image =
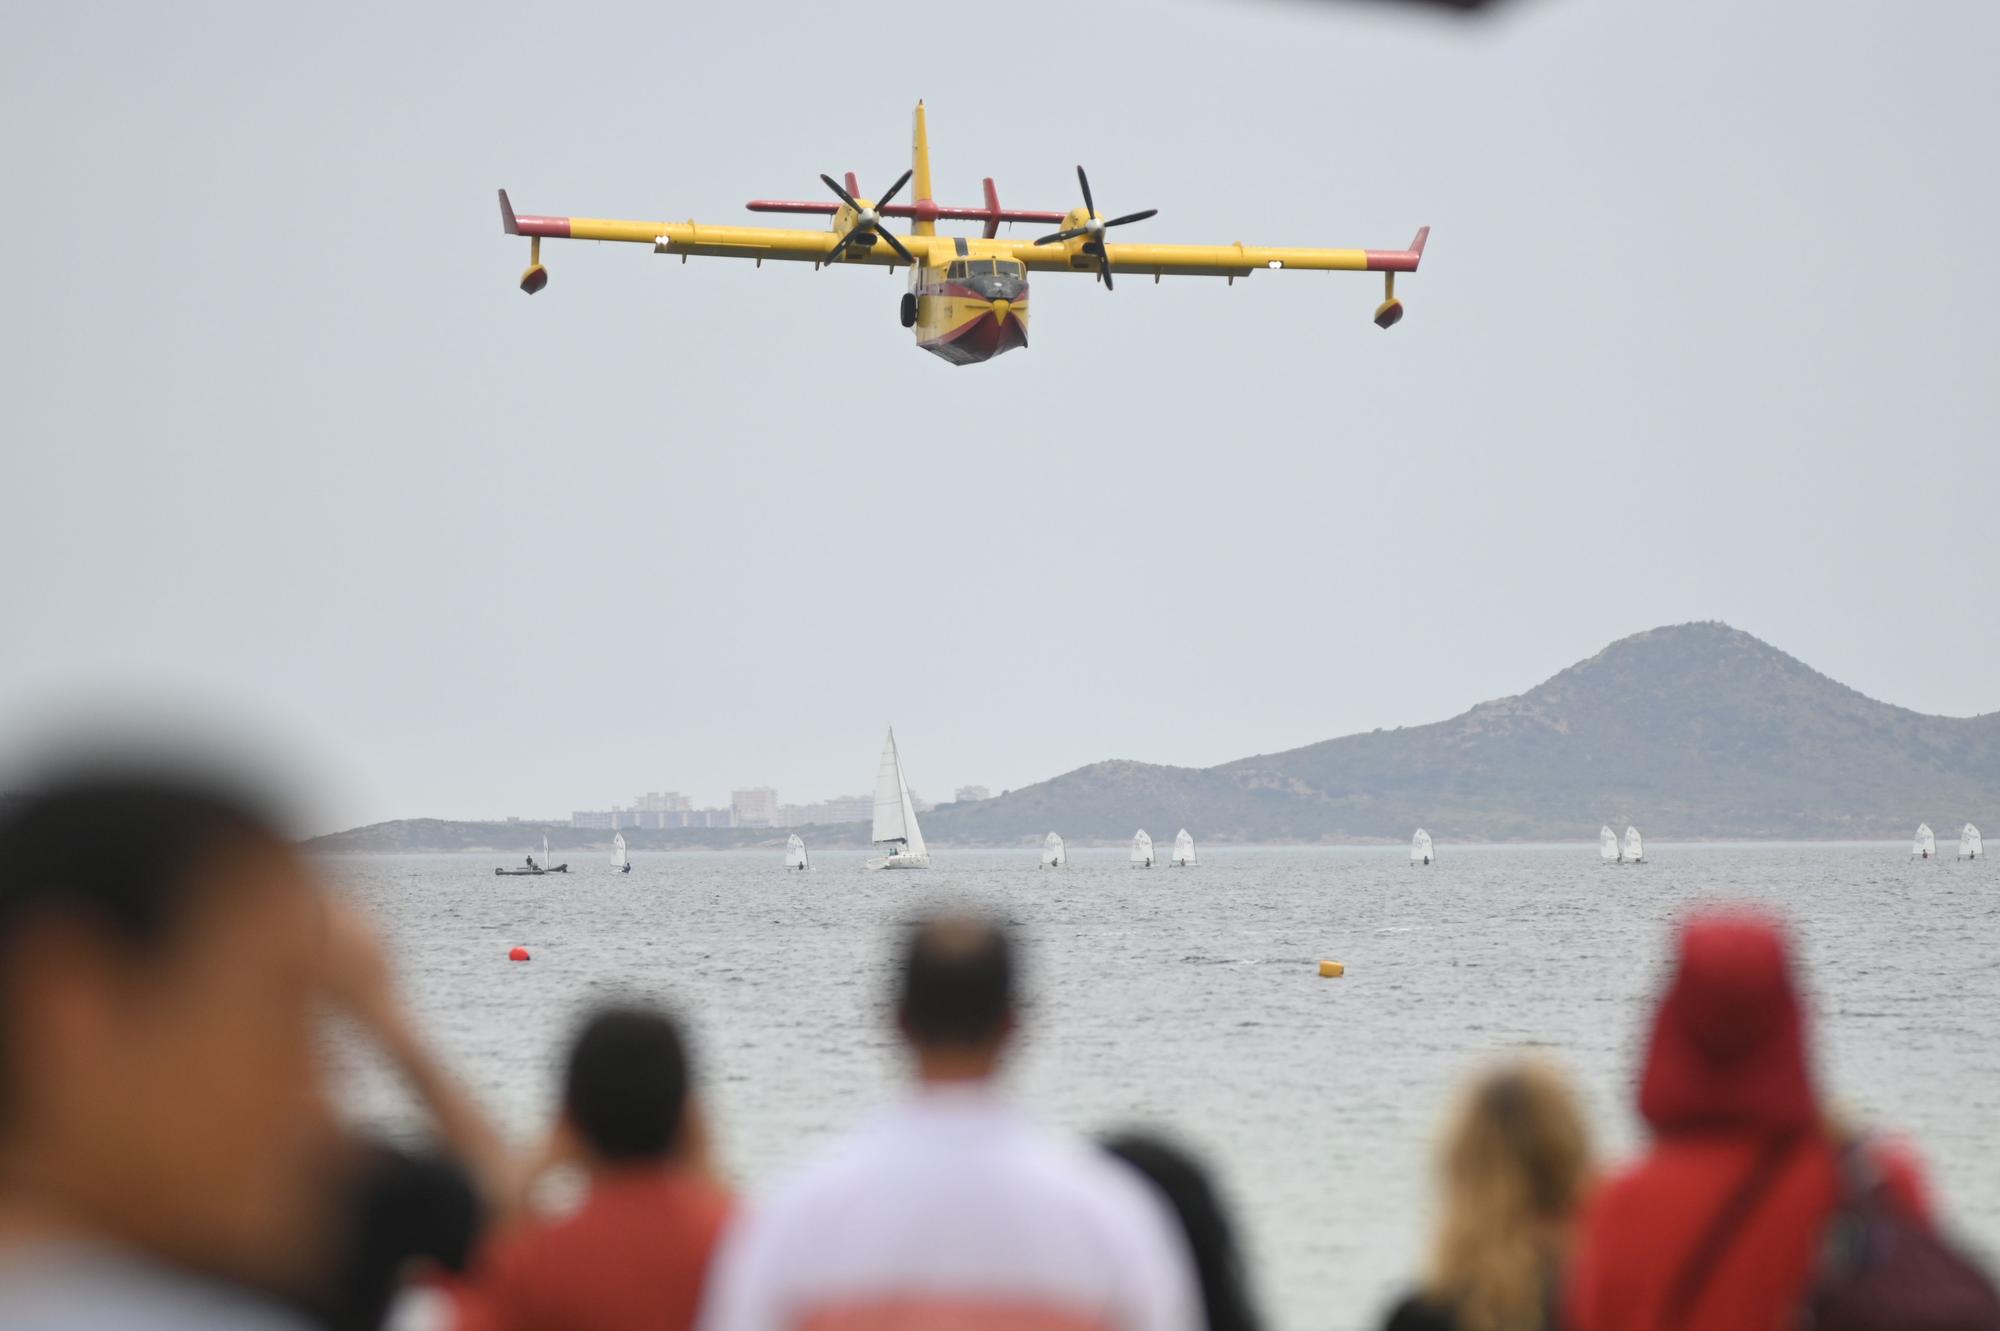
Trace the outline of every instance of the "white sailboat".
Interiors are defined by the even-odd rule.
[[[1936,856],[1936,847],[1934,833],[1927,823],[1921,823],[1916,833],[1911,857],[1927,860]]]
[[[611,855],[611,864],[615,872],[628,873],[632,870],[627,850],[627,844],[621,833],[617,833],[614,837],[613,847]]]
[[[1623,846],[1622,859],[1627,862],[1638,863],[1643,861],[1643,843],[1639,832],[1634,825],[1627,825]]]
[[[1605,862],[1617,862],[1620,858],[1620,849],[1617,835],[1607,824],[1600,828],[1600,857]]]
[[[1174,867],[1187,867],[1195,864],[1195,849],[1193,839],[1187,829],[1183,828],[1176,835],[1172,863]]]
[[[794,832],[788,838],[786,853],[786,869],[804,871],[811,868],[807,848],[802,838]]]
[[[1959,846],[1958,857],[1962,859],[1976,859],[1983,857],[1983,842],[1980,831],[1971,822],[1963,826]]]
[[[1060,835],[1052,831],[1046,835],[1042,850],[1041,863],[1042,868],[1062,868],[1066,863],[1065,843]]]
[[[1133,867],[1153,868],[1153,851],[1152,838],[1141,828],[1136,833],[1131,846],[1130,862]]]
[[[1420,828],[1415,831],[1410,850],[1411,864],[1427,866],[1431,864],[1434,858],[1432,837],[1424,829]]]
[[[872,841],[887,852],[867,862],[870,869],[929,868],[929,858],[918,824],[892,727],[888,731],[878,770],[878,780],[874,796]]]

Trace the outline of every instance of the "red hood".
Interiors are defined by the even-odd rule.
[[[1700,915],[1683,925],[1676,970],[1657,1012],[1640,1093],[1640,1113],[1659,1132],[1751,1129],[1773,1131],[1809,1126],[1817,1118],[1816,1099],[1806,1058],[1803,1008],[1792,978],[1786,937],[1775,921],[1752,913]]]

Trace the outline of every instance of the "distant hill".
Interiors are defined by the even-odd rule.
[[[1522,695],[1484,703],[1445,722],[1349,736],[1200,770],[1118,761],[1097,763],[991,800],[942,807],[925,819],[927,840],[1019,844],[1054,829],[1073,839],[1123,839],[1142,825],[1160,838],[1185,825],[1209,841],[1328,841],[1402,839],[1421,824],[1443,840],[1523,840],[1589,837],[1601,823],[1635,822],[1654,838],[1851,838],[1904,836],[1926,819],[1941,830],[1983,817],[2000,824],[2000,712],[1964,719],[1924,715],[1867,698],[1750,635],[1716,622],[1659,628],[1625,638]]]
[[[932,844],[1026,844],[1054,829],[1075,841],[1122,841],[1143,825],[1163,842],[1185,825],[1202,841],[1315,842],[1403,840],[1420,824],[1444,842],[1590,838],[1601,823],[1637,823],[1651,838],[1902,838],[1926,819],[1945,837],[1966,820],[2000,822],[2000,712],[1967,719],[1927,716],[1865,697],[1750,635],[1716,622],[1653,629],[1621,640],[1522,695],[1484,703],[1444,722],[1348,736],[1202,770],[1109,760],[977,803],[943,805],[922,819]],[[314,840],[312,848],[330,851],[484,849],[522,853],[546,831],[557,849],[608,847],[611,834],[552,825],[410,821],[379,824]],[[626,830],[634,849],[782,845],[786,832],[761,829]],[[862,844],[867,823],[802,830],[814,846]]]

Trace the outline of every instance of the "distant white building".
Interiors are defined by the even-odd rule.
[[[778,809],[777,792],[770,786],[731,791],[731,806],[737,826],[754,827],[771,827],[778,824]]]
[[[794,827],[871,821],[873,814],[872,795],[850,795],[806,805],[779,805],[776,825],[789,828]]]
[[[957,788],[954,798],[957,803],[965,803],[981,801],[991,798],[991,793],[989,788],[979,785],[969,785]]]

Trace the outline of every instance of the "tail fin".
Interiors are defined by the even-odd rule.
[[[924,215],[932,211],[924,205],[934,206],[934,201],[925,107],[921,99],[915,108],[913,136],[913,204],[917,210],[917,219],[911,228],[914,235],[931,236],[936,234],[935,221]]]

